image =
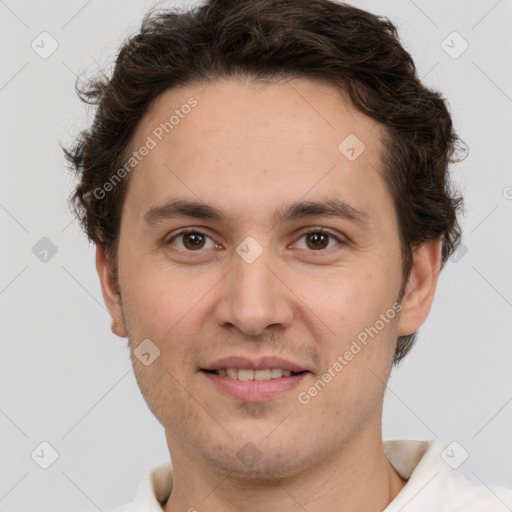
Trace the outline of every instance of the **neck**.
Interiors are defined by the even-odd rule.
[[[394,469],[385,456],[380,431],[379,436],[369,439],[363,436],[359,442],[353,442],[333,451],[331,457],[310,465],[296,476],[270,481],[265,481],[246,478],[236,478],[228,474],[222,474],[203,460],[199,460],[181,446],[173,444],[171,452],[173,464],[173,490],[164,508],[164,512],[174,512],[180,510],[207,510],[211,512],[233,512],[241,510],[248,512],[268,512],[270,506],[281,511],[324,510],[371,512],[382,511],[396,496],[407,483]]]

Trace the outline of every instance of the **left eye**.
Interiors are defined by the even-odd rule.
[[[182,231],[175,235],[166,242],[168,244],[173,244],[173,241],[177,239],[182,241],[180,248],[191,251],[195,251],[201,249],[215,248],[217,245],[209,236],[199,231],[188,230],[186,231]],[[301,235],[299,240],[305,238],[306,247],[315,251],[322,250],[328,248],[330,242],[335,241],[335,245],[344,243],[337,237],[330,233],[319,230],[314,231],[310,231]],[[208,248],[207,239],[211,240]]]
[[[306,238],[306,247],[316,251],[324,249],[329,248],[329,242],[335,240],[339,244],[343,243],[339,238],[330,233],[319,230],[317,231],[311,231],[304,234],[298,239]]]

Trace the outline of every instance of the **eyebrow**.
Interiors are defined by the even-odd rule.
[[[273,225],[294,220],[319,216],[339,218],[354,222],[362,227],[368,223],[369,217],[367,213],[354,207],[337,197],[331,197],[316,201],[298,201],[282,207],[275,211],[271,219]],[[207,220],[214,220],[227,223],[229,218],[222,210],[212,205],[199,201],[183,199],[172,199],[162,204],[153,206],[143,215],[147,225],[153,225],[165,220],[176,218],[193,218]]]

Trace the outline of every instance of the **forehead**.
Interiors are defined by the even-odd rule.
[[[336,191],[348,202],[371,208],[376,199],[390,200],[379,172],[382,148],[382,126],[353,107],[345,95],[333,86],[305,80],[283,81],[263,84],[231,79],[171,89],[160,95],[139,124],[129,149],[134,152],[145,145],[152,147],[132,170],[125,207],[130,197],[137,199],[131,206],[139,217],[153,204],[164,201],[168,196],[183,195],[232,208],[240,217],[271,203],[278,206],[291,200],[313,199],[315,195]]]

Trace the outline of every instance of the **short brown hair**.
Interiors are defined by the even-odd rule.
[[[402,256],[403,279],[400,301],[412,266],[413,250],[427,240],[442,237],[442,266],[457,247],[461,236],[457,213],[462,204],[449,179],[448,164],[457,160],[454,156],[459,142],[445,101],[440,94],[425,87],[419,80],[412,58],[400,43],[396,28],[388,19],[374,15],[349,5],[328,0],[212,0],[189,11],[170,10],[150,11],[145,15],[140,31],[122,44],[111,78],[102,73],[76,87],[82,101],[96,106],[94,122],[90,128],[81,132],[70,149],[63,148],[71,170],[77,174],[79,182],[70,200],[72,208],[89,240],[104,247],[117,283],[117,252],[122,207],[129,175],[123,179],[106,197],[98,198],[94,191],[103,186],[123,164],[130,141],[141,118],[160,94],[172,87],[233,77],[243,77],[260,80],[307,78],[333,85],[348,94],[355,107],[384,126],[386,151],[382,159],[382,174],[392,194],[398,217]],[[416,338],[414,334],[398,338],[394,361],[396,365],[409,350]]]

